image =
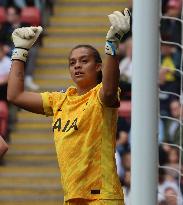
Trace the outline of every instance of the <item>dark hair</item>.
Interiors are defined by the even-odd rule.
[[[35,4],[33,0],[26,0],[27,7],[28,6],[35,6]]]
[[[94,58],[96,63],[102,63],[102,60],[100,54],[97,49],[90,45],[86,44],[81,44],[76,46],[71,50],[70,54],[71,53],[72,53],[73,50],[80,48],[86,48],[92,50]],[[102,71],[100,70],[97,75],[97,82],[98,84],[102,82]]]

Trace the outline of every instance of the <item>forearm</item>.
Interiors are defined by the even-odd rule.
[[[23,27],[21,28],[15,29],[13,33],[12,32],[12,37],[15,47],[15,48],[12,55],[12,65],[8,80],[8,82],[7,99],[14,104],[26,110],[30,111],[34,113],[44,114],[43,104],[41,94],[32,92],[24,91],[24,69],[25,65],[24,65],[27,59],[28,53],[28,51],[32,46],[39,36],[42,31],[42,27]]]
[[[106,37],[105,52],[107,54],[105,68],[104,66],[103,73],[103,87],[104,93],[110,96],[115,96],[117,92],[118,88],[119,80],[120,76],[119,63],[118,55],[119,51],[119,45],[122,38],[125,33],[129,30],[130,26],[130,15],[128,9],[124,9],[124,14],[118,11],[114,11],[113,13],[108,16],[111,23],[111,26],[108,32]]]
[[[100,91],[100,98],[103,103],[107,106],[112,107],[117,107],[119,106],[118,91],[118,87],[120,75],[119,65],[118,54],[118,49],[120,41],[125,33],[129,30],[130,26],[130,15],[128,9],[124,9],[124,15],[120,12],[119,11],[115,11],[111,14],[108,16],[111,24],[111,26],[107,34],[106,39],[105,49],[106,57],[106,63],[103,69],[102,74],[103,74],[102,87]]]
[[[103,79],[102,81],[103,85],[103,89],[106,94],[110,96],[115,95],[116,95],[118,88],[120,74],[119,67],[119,61],[118,56],[116,56],[106,55],[106,62],[102,72],[103,72]]]
[[[16,101],[20,94],[22,94],[24,91],[24,63],[21,61],[17,60],[13,60],[12,63],[12,65],[8,80],[8,86],[7,95],[7,99],[12,102],[16,102]]]
[[[24,91],[24,63],[20,61],[14,60],[13,59],[12,67],[9,76],[8,82],[7,99],[14,104],[26,110],[33,112],[33,113],[44,114],[43,106],[42,101],[41,94],[27,91]]]

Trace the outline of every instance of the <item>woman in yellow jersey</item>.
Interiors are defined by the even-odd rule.
[[[123,205],[123,194],[117,174],[115,160],[115,141],[117,114],[117,108],[119,105],[119,100],[118,83],[119,79],[118,46],[123,34],[129,30],[130,26],[130,16],[127,8],[123,13],[116,11],[109,15],[109,19],[112,25],[107,33],[105,49],[106,57],[106,62],[102,69],[102,61],[97,50],[89,45],[81,45],[77,46],[70,52],[69,59],[69,70],[76,87],[69,87],[65,93],[61,92],[53,92],[35,93],[24,91],[24,62],[26,62],[28,51],[38,37],[42,30],[42,27],[29,27],[16,29],[13,33],[12,36],[15,47],[12,57],[12,66],[8,83],[8,99],[15,104],[31,112],[53,116],[53,122],[52,126],[54,133],[54,137],[58,161],[59,164],[64,192],[64,205]],[[102,81],[98,81],[102,70]]]

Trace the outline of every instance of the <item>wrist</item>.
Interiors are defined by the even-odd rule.
[[[15,47],[12,54],[11,60],[19,60],[25,62],[26,62],[28,54],[28,49],[17,47]]]
[[[111,41],[107,40],[105,46],[105,53],[109,55],[116,56],[114,55],[118,55],[119,51],[118,46],[119,48],[119,42],[117,41]]]

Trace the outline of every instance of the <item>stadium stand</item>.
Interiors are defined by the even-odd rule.
[[[26,7],[22,9],[21,16],[21,21],[22,21],[29,24],[33,26],[37,26],[41,25],[41,14],[39,9],[35,7]]]
[[[51,128],[51,118],[47,118],[21,110],[18,112],[17,121],[15,128],[11,135],[11,142],[9,150],[5,157],[6,166],[0,167],[0,204],[13,205],[29,204],[50,205],[56,205],[63,200],[63,193],[60,185],[60,181]],[[127,1],[117,0],[112,1],[106,0],[97,1],[95,0],[88,1],[64,0],[56,0],[54,7],[54,15],[50,17],[49,27],[45,28],[45,35],[43,38],[43,45],[39,50],[35,73],[35,82],[41,86],[41,91],[50,90],[61,90],[71,85],[72,82],[69,75],[67,61],[67,57],[71,48],[78,44],[87,43],[94,45],[104,54],[104,47],[105,37],[109,24],[106,15],[119,8],[124,9],[127,5]]]
[[[119,115],[120,116],[124,118],[128,121],[130,121],[131,117],[131,100],[121,100],[120,104],[119,113],[118,111]]]
[[[6,166],[0,168],[0,204],[11,205],[32,204],[57,205],[63,198],[56,158],[52,132],[51,131],[51,119],[36,115],[22,110],[18,112],[18,121],[11,136],[10,150],[5,157]],[[40,85],[41,91],[60,90],[65,89],[72,84],[68,70],[67,59],[69,52],[74,45],[85,43],[94,45],[103,54],[105,37],[107,30],[108,20],[105,16],[109,13],[120,8],[128,7],[128,0],[116,0],[112,1],[106,0],[93,0],[89,1],[81,0],[56,0],[53,11],[53,15],[49,19],[49,26],[44,28],[45,32],[43,39],[43,45],[39,50],[35,73],[35,82]],[[122,93],[127,93],[121,99],[121,105],[119,109],[120,119],[118,123],[119,127],[117,138],[117,150],[121,156],[121,160],[118,165],[123,171],[120,177],[125,189],[127,195],[126,205],[130,204],[130,134],[131,98],[131,87],[127,86],[127,90],[123,90],[125,84],[122,84]],[[160,165],[176,166],[177,162],[177,151],[169,146],[160,146]],[[158,188],[164,194],[164,187],[173,188],[177,190],[177,182],[172,173],[160,173],[159,185]],[[178,14],[174,9],[178,8],[175,0],[164,0],[163,13]],[[167,122],[161,121],[162,133],[166,133],[166,126],[175,128],[174,124],[169,126]],[[164,110],[166,108],[171,111],[170,103],[176,99],[172,99],[169,103],[161,106]],[[165,72],[160,71],[160,81],[165,81]],[[160,204],[166,202],[167,199],[160,197]],[[178,34],[180,33],[173,30],[165,33]],[[166,136],[162,135],[162,141],[166,141]],[[173,60],[169,61],[166,65],[172,65]],[[171,131],[171,136],[174,137],[176,133]],[[173,185],[167,180],[171,178]],[[126,57],[124,52],[122,54],[123,59]],[[172,36],[164,36],[165,38],[171,38]],[[167,30],[170,28],[165,25]],[[38,22],[38,18],[34,22]],[[173,47],[173,51],[177,50]]]
[[[4,7],[0,7],[0,23],[2,23],[6,21],[6,16]]]

